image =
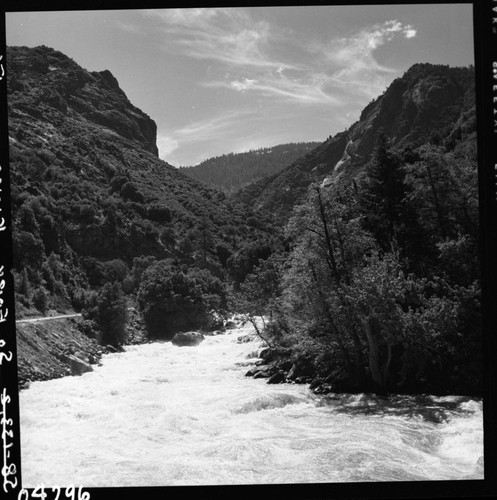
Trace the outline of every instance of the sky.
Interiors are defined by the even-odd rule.
[[[358,119],[363,108],[415,63],[447,64],[451,66],[466,66],[474,63],[472,6],[468,4],[401,5],[199,8],[180,9],[18,12],[6,12],[7,44],[30,46],[46,45],[62,52],[90,71],[110,70],[132,103],[150,116],[157,124],[157,142],[160,157],[174,166],[191,166],[211,157],[292,142],[321,141],[346,129]]]

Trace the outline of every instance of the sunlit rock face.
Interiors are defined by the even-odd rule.
[[[240,198],[257,209],[269,209],[284,219],[288,217],[293,206],[302,201],[310,184],[317,182],[323,186],[338,182],[345,184],[360,178],[373,153],[380,130],[388,137],[395,148],[416,147],[431,140],[444,143],[449,149],[464,141],[475,140],[476,126],[474,68],[451,68],[443,65],[415,64],[401,77],[395,80],[382,95],[370,102],[363,110],[358,121],[348,129],[333,136],[304,157],[299,159],[278,174],[240,192]]]

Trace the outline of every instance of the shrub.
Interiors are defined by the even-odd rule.
[[[144,202],[144,198],[142,194],[136,187],[133,183],[129,182],[125,182],[127,183],[123,184],[120,190],[121,196],[126,199],[137,202]]]
[[[211,311],[224,306],[226,299],[223,287],[220,281],[205,270],[193,269],[189,271],[183,270],[171,262],[162,260],[149,267],[144,273],[138,294],[138,303],[143,315],[147,331],[150,336],[171,339],[176,332],[192,329],[207,328],[210,323]]]
[[[34,292],[32,298],[33,305],[43,314],[45,314],[48,308],[48,301],[49,299],[47,291],[44,287],[38,287]]]
[[[231,277],[234,282],[236,288],[245,280],[246,276],[253,271],[254,267],[258,265],[260,260],[266,260],[271,253],[271,247],[265,242],[255,241],[246,244],[240,248],[237,253],[230,256],[227,260],[226,264]]]
[[[111,181],[111,192],[118,192],[121,190],[122,186],[128,182],[128,180],[125,176],[121,175],[117,175],[119,176],[114,176]]]
[[[218,258],[219,261],[223,267],[226,267],[227,263],[227,261],[232,254],[230,250],[224,245],[220,244],[216,246],[216,254]]]
[[[83,319],[94,321],[102,333],[101,344],[117,346],[123,344],[127,340],[126,333],[126,328],[129,318],[126,301],[120,283],[116,282],[112,283],[107,283],[99,292],[89,295],[83,315]]]
[[[13,234],[13,246],[14,266],[19,269],[27,265],[40,268],[42,264],[45,251],[43,243],[41,239],[26,231],[15,231]]]
[[[82,333],[88,337],[97,340],[100,344],[102,341],[102,333],[99,328],[98,324],[94,320],[84,319],[79,323],[79,329]]]
[[[122,260],[118,259],[102,262],[92,257],[83,257],[81,260],[88,278],[89,285],[98,287],[110,283],[117,281],[122,283],[128,273],[128,269],[126,265]]]
[[[167,246],[174,246],[175,242],[175,232],[173,228],[169,227],[164,227],[166,228],[163,228],[160,234],[160,239],[163,244]]]
[[[171,215],[170,210],[167,206],[155,204],[148,206],[147,214],[150,219],[157,222],[171,222]]]

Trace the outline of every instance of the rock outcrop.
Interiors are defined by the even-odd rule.
[[[49,121],[51,116],[55,118],[53,109],[62,113],[68,121],[82,118],[90,124],[98,125],[103,134],[113,135],[118,145],[123,139],[127,143],[132,140],[140,149],[144,149],[158,156],[158,150],[156,144],[157,126],[149,116],[131,104],[110,71],[92,72],[86,71],[65,55],[48,47],[42,46],[32,49],[21,47],[10,47],[8,51],[8,70],[13,73],[9,88],[11,94],[17,92],[24,94],[22,101],[18,103],[21,112]],[[48,138],[53,131],[49,128],[44,136]]]
[[[451,141],[459,140],[476,133],[475,78],[473,68],[451,68],[441,65],[415,64],[402,77],[395,80],[384,93],[365,107],[358,121],[347,130],[336,134],[304,157],[299,159],[278,174],[242,189],[238,194],[243,201],[257,209],[268,209],[284,220],[288,218],[294,205],[302,202],[309,186],[314,182],[324,185],[340,182],[347,183],[361,175],[371,158],[380,130],[389,138],[393,147],[402,148],[409,146],[414,148],[430,140],[441,141],[450,146]]]
[[[106,348],[102,346],[82,333],[78,328],[79,319],[59,320],[47,321],[36,323],[16,324],[17,357],[19,388],[25,387],[32,381],[53,379],[68,375],[79,375],[88,371],[92,370],[92,364],[98,363],[102,355],[106,352]]]
[[[89,362],[85,361],[74,355],[68,355],[66,357],[69,363],[72,376],[73,375],[82,375],[82,374],[93,370],[93,369]]]

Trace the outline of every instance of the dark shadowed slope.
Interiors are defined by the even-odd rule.
[[[267,235],[263,224],[248,226],[246,209],[240,204],[186,176],[157,157],[156,126],[152,119],[131,104],[110,71],[88,72],[62,53],[43,46],[34,48],[10,47],[7,52],[11,191],[13,220],[14,272],[18,286],[19,312],[33,305],[33,299],[45,307],[61,310],[77,305],[83,291],[103,284],[108,277],[123,279],[136,257],[171,258],[189,265],[199,262],[221,277],[227,257],[237,244]],[[217,248],[221,246],[225,250],[220,261]],[[48,294],[48,305],[43,297]]]

